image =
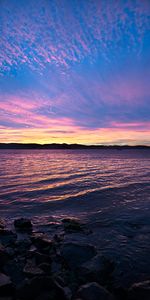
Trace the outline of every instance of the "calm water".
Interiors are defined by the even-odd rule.
[[[36,224],[44,224],[49,221],[50,216],[54,216],[58,219],[65,215],[76,216],[84,220],[93,230],[91,237],[91,242],[98,244],[101,252],[114,257],[124,269],[123,281],[125,279],[127,271],[134,274],[134,279],[146,279],[150,274],[150,259],[149,255],[150,245],[150,158],[150,150],[106,150],[25,150],[0,150],[0,206],[1,216],[5,217],[11,220],[17,216],[32,216]]]

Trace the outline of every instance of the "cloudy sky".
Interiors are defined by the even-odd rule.
[[[93,144],[150,144],[150,4],[150,0],[8,0],[0,0],[0,142],[31,142],[48,143],[59,142]]]

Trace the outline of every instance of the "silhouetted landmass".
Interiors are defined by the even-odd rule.
[[[116,149],[120,150],[125,149],[150,149],[150,146],[144,145],[128,146],[130,145],[91,145],[73,144],[65,144],[67,143],[59,144],[55,143],[49,144],[45,144],[29,143],[0,143],[0,149]]]

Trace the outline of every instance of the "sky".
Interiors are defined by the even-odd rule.
[[[0,142],[45,143],[72,143],[89,144],[150,145],[150,0],[144,0],[4,0],[0,0]]]

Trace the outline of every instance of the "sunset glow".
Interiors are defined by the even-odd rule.
[[[150,73],[150,35],[149,31],[150,1],[146,0],[125,1],[105,0],[86,1],[82,0],[71,1],[23,0],[2,0],[0,4],[1,32],[0,55],[0,142],[45,143],[115,144],[150,145],[150,87],[149,83]]]

